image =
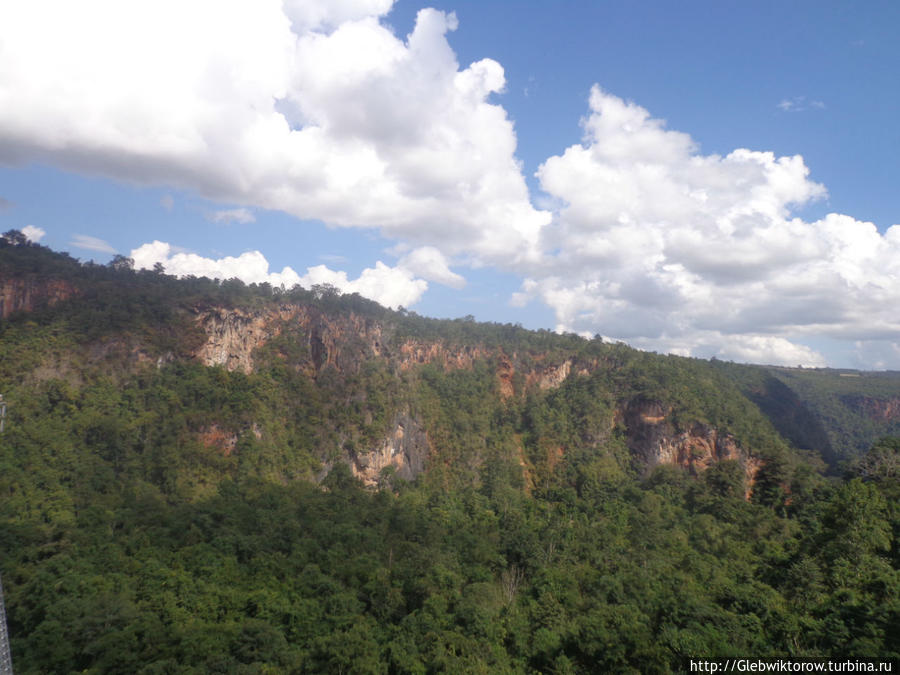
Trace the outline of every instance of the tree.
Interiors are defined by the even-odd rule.
[[[877,441],[867,453],[853,464],[851,468],[851,473],[860,477],[864,480],[873,480],[896,479],[900,478],[900,438],[892,437],[886,437]]]
[[[328,283],[313,285],[311,289],[314,295],[318,299],[333,299],[341,294],[340,289],[333,285]]]
[[[887,504],[885,498],[874,484],[864,482],[857,477],[839,488],[831,500],[823,516],[824,536],[822,551],[827,561],[832,567],[836,583],[842,585],[857,583],[862,577],[863,572],[871,572],[877,558],[891,549],[891,526],[887,518]]]
[[[109,263],[108,266],[112,269],[118,271],[130,271],[134,269],[134,261],[132,258],[124,256],[120,254],[116,254]]]
[[[24,246],[28,245],[29,241],[25,234],[20,231],[15,229],[11,229],[2,235],[2,241],[5,245],[12,246]]]

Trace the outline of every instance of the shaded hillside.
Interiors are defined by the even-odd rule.
[[[900,372],[867,372],[831,369],[795,369],[773,368],[769,372],[793,390],[826,431],[837,459],[846,460],[861,455],[881,436],[900,435]]]
[[[744,395],[756,404],[782,436],[796,448],[816,452],[836,471],[844,464],[859,457],[881,437],[900,434],[900,372],[867,372],[854,370],[795,368],[747,365],[713,361],[713,365],[736,384]]]
[[[803,404],[760,369],[739,373],[728,365],[645,353],[621,345],[505,325],[427,319],[323,288],[287,290],[134,271],[122,258],[107,266],[84,265],[40,246],[0,244],[0,286],[10,310],[0,324],[0,390],[9,404],[6,429],[0,439],[0,555],[15,667],[19,673],[308,672],[674,672],[692,655],[896,655],[900,617],[896,443],[881,444],[844,479],[824,479],[811,453],[817,426],[773,403]]]
[[[798,393],[775,375],[770,368],[764,366],[746,365],[713,361],[713,365],[735,382],[743,394],[750,400],[757,405],[761,412],[767,416],[777,431],[796,448],[810,451],[821,456],[824,461],[834,466],[843,454],[835,450],[824,422]]]

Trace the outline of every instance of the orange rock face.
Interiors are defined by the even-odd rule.
[[[661,464],[678,465],[694,475],[698,475],[720,461],[736,460],[744,470],[745,497],[749,499],[757,476],[763,462],[738,446],[733,436],[708,425],[696,423],[688,431],[676,431],[669,422],[669,412],[661,403],[654,401],[636,401],[627,406],[622,415],[628,430],[629,445],[634,453],[650,467]]]
[[[69,283],[61,280],[48,279],[44,280],[19,279],[0,280],[0,319],[5,319],[16,311],[33,311],[43,306],[49,306],[76,295],[77,289]]]

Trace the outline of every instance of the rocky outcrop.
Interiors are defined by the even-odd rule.
[[[681,466],[696,475],[707,469],[715,463],[724,460],[732,460],[741,461],[745,459],[744,454],[737,446],[733,437],[729,434],[720,435],[717,429],[701,424],[695,424],[690,430],[662,438],[658,446],[656,464],[673,464]]]
[[[231,371],[238,370],[250,374],[256,366],[252,352],[286,330],[295,331],[297,340],[307,347],[303,360],[292,365],[314,378],[324,369],[330,367],[343,374],[358,372],[365,361],[374,358],[386,360],[401,373],[428,364],[435,364],[448,371],[473,368],[476,362],[484,359],[497,358],[498,391],[504,400],[524,391],[517,391],[514,382],[518,360],[515,353],[509,355],[501,350],[491,350],[480,344],[464,345],[449,345],[440,340],[407,339],[399,343],[393,342],[382,323],[352,313],[339,317],[325,314],[313,307],[285,304],[274,310],[253,312],[244,310],[217,308],[198,312],[198,322],[208,338],[194,356],[207,365],[220,365]],[[576,372],[574,358],[559,363],[530,365],[524,368],[518,387],[537,387],[543,390],[558,388],[573,371],[582,376],[590,374],[589,364],[582,364]]]
[[[526,380],[527,384],[536,383],[540,389],[545,390],[559,388],[572,371],[573,359],[568,359],[557,365],[550,365],[536,370],[528,375]]]
[[[200,441],[205,447],[212,448],[216,450],[225,456],[230,456],[235,450],[238,440],[237,434],[228,432],[215,423],[200,430],[198,437]]]
[[[628,403],[620,417],[624,420],[629,447],[636,459],[648,468],[661,464],[678,465],[694,475],[698,475],[716,463],[726,460],[736,460],[744,470],[744,486],[748,498],[762,463],[760,459],[752,456],[740,448],[731,434],[721,433],[715,428],[705,424],[695,423],[687,430],[676,430],[670,421],[670,411],[659,401],[636,400]]]
[[[400,346],[398,359],[401,370],[407,370],[415,366],[435,363],[441,365],[446,371],[471,368],[476,360],[487,357],[490,353],[480,345],[467,345],[456,348],[447,347],[442,341],[427,342],[416,340],[407,340]]]
[[[216,308],[200,314],[197,319],[207,336],[207,340],[194,355],[207,366],[221,365],[230,371],[239,370],[248,374],[254,370],[253,351],[281,332],[284,322],[296,317],[300,312],[300,307],[293,305],[282,305],[278,309],[265,312],[252,312],[236,309]]]
[[[337,318],[323,314],[313,308],[305,309],[298,317],[297,326],[301,340],[308,344],[310,360],[305,366],[310,375],[314,376],[324,368],[331,367],[340,373],[357,373],[365,361],[374,358],[386,358],[391,356],[386,344],[383,326],[377,321],[352,313]]]
[[[497,373],[498,390],[502,399],[506,400],[514,396],[515,392],[514,378],[515,374],[515,368],[510,358],[505,354],[501,353],[498,364]]]
[[[218,424],[214,423],[201,428],[197,433],[198,440],[206,447],[216,450],[226,457],[232,455],[236,450],[240,434],[226,429]],[[259,441],[262,437],[262,428],[255,422],[245,429],[240,433],[250,433]]]
[[[70,283],[63,280],[18,278],[12,279],[0,280],[0,319],[6,319],[13,313],[21,311],[29,312],[43,307],[50,306],[74,296],[78,290]]]
[[[323,369],[330,366],[342,373],[358,372],[363,362],[369,358],[387,355],[380,324],[352,313],[339,319],[325,315],[313,307],[283,303],[277,309],[257,312],[235,309],[215,308],[199,312],[197,320],[207,337],[205,342],[193,355],[207,365],[221,365],[230,371],[239,370],[248,374],[255,369],[254,351],[285,331],[291,331],[306,348],[300,361],[291,364],[314,377]]]
[[[351,470],[366,486],[375,487],[381,485],[384,468],[393,467],[394,475],[405,480],[412,480],[423,472],[429,452],[429,445],[426,433],[418,422],[407,413],[402,413],[395,419],[392,431],[377,448],[366,452],[351,452]]]
[[[900,421],[900,398],[889,398],[883,399],[864,396],[844,396],[841,401],[850,408],[860,413],[869,419],[881,423],[886,423]]]

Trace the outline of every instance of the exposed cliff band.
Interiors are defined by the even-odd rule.
[[[244,310],[215,308],[199,314],[197,319],[208,338],[194,355],[206,365],[216,365],[250,374],[255,370],[254,352],[287,330],[307,348],[301,361],[290,365],[314,377],[328,366],[340,373],[355,373],[367,359],[381,359],[399,373],[434,363],[446,371],[472,369],[479,360],[491,360],[495,365],[498,396],[507,400],[532,388],[545,392],[561,387],[569,377],[588,377],[598,363],[578,363],[571,357],[556,363],[540,363],[541,357],[526,367],[516,355],[471,344],[449,346],[441,340],[402,339],[393,349],[388,348],[389,337],[381,324],[352,313],[337,318],[301,305],[283,304],[274,309],[249,312]],[[721,460],[735,460],[743,469],[746,495],[750,495],[762,462],[737,444],[732,435],[720,433],[716,428],[698,423],[685,430],[676,428],[671,422],[668,409],[660,401],[624,401],[614,415],[625,422],[628,446],[636,459],[645,467],[668,464],[680,466],[696,476]],[[376,446],[345,451],[344,460],[366,485],[378,486],[386,469],[390,469],[399,477],[410,481],[425,470],[429,455],[434,452],[421,421],[405,412],[396,416],[388,435]],[[565,448],[559,448],[560,459]]]

